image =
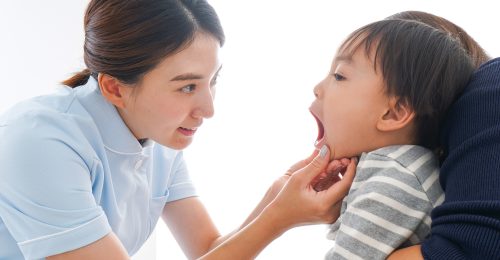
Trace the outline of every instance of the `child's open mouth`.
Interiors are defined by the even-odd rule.
[[[320,119],[311,111],[311,113],[315,119],[317,123],[318,129],[318,133],[317,138],[315,142],[315,147],[319,149],[323,145],[324,133],[324,128],[322,123]]]

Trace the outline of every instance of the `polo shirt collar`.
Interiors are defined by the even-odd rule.
[[[115,107],[104,98],[101,93],[96,80],[91,76],[85,85],[76,88],[76,95],[80,102],[84,107],[93,119],[102,137],[105,146],[110,150],[117,153],[133,154],[142,152],[143,147],[135,137],[126,125]],[[144,147],[150,146],[153,143],[150,141],[145,141]]]

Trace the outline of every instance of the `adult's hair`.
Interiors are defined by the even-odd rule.
[[[440,125],[444,116],[451,105],[463,90],[474,70],[473,62],[458,40],[446,33],[420,22],[396,19],[394,20],[386,19],[366,25],[353,32],[340,47],[338,51],[340,56],[349,56],[362,47],[368,58],[372,60],[375,70],[382,75],[388,95],[397,97],[402,104],[408,105],[415,111],[415,143],[433,150],[439,149],[439,133]]]
[[[87,68],[62,83],[73,88],[84,84],[88,81],[90,74],[96,77],[97,73],[104,73],[114,77],[124,83],[131,84],[139,82],[144,74],[151,70],[165,58],[180,51],[188,46],[194,38],[197,32],[207,33],[217,39],[222,47],[225,39],[224,33],[218,17],[214,9],[204,0],[91,0],[87,8],[84,19],[85,40],[84,45],[84,60]]]
[[[484,50],[467,32],[457,25],[446,19],[442,17],[432,14],[420,11],[404,11],[390,16],[386,19],[398,19],[418,21],[426,24],[439,30],[449,33],[452,37],[456,37],[460,42],[462,46],[468,53],[471,57],[474,63],[476,70],[482,64],[491,59]]]

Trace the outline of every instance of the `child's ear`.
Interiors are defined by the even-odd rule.
[[[99,87],[103,96],[105,97],[105,99],[117,107],[121,108],[125,108],[124,95],[124,88],[123,84],[118,80],[110,75],[106,74],[99,73],[98,77]]]
[[[398,97],[391,97],[386,111],[378,121],[377,124],[377,129],[380,131],[392,131],[401,129],[409,125],[413,120],[415,116],[415,113],[412,107],[404,100]]]

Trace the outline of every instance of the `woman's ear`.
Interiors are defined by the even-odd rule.
[[[125,108],[125,102],[123,92],[124,88],[123,84],[118,80],[110,75],[106,74],[99,73],[98,78],[99,87],[104,98],[115,106],[119,108]]]
[[[379,119],[377,123],[377,129],[380,131],[393,131],[397,130],[402,129],[411,124],[415,116],[415,113],[412,107],[404,100],[398,97],[391,97],[386,111]]]

